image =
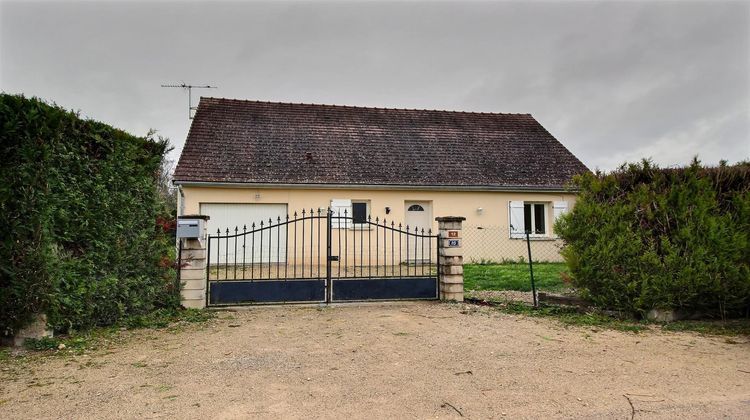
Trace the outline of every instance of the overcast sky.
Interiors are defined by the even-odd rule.
[[[186,91],[161,88],[159,84],[181,82],[216,85],[220,88],[195,95],[276,101],[495,112],[530,113],[590,168],[612,169],[621,163],[651,157],[661,165],[685,164],[696,154],[706,163],[750,159],[750,2],[601,2],[361,3],[287,2],[265,3],[219,2],[0,2],[0,90],[40,97],[142,136],[150,127],[172,140],[178,155],[189,127]]]

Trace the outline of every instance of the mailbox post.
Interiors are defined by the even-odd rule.
[[[450,217],[436,217],[439,227],[439,237],[440,243],[438,261],[440,273],[440,300],[459,301],[464,301],[463,274],[462,227],[462,223],[466,218],[460,217],[448,216]]]
[[[187,239],[201,239],[202,234],[205,230],[205,220],[196,218],[183,219],[184,216],[179,216],[177,223],[177,237]]]
[[[207,255],[206,251],[207,239],[206,223],[210,217],[203,215],[178,216],[177,225],[177,237],[179,241],[179,251],[178,256],[181,303],[185,308],[204,308],[206,304],[207,283],[206,279]]]

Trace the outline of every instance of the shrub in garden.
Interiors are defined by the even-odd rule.
[[[750,163],[746,162],[731,166],[703,167],[696,161],[686,168],[658,168],[648,161],[637,164],[624,165],[612,173],[584,174],[575,178],[574,185],[580,191],[574,210],[558,220],[555,231],[565,242],[563,253],[575,285],[581,289],[584,296],[601,306],[641,314],[653,309],[669,309],[720,317],[746,314],[750,307]]]
[[[11,334],[29,320],[33,313],[46,313],[50,324],[59,330],[115,323],[124,315],[143,314],[160,307],[172,307],[179,304],[172,265],[162,263],[165,258],[174,262],[172,233],[160,227],[156,221],[171,218],[157,191],[157,182],[162,159],[169,146],[166,141],[149,136],[137,137],[99,122],[79,118],[76,114],[34,99],[2,94],[0,98],[0,142],[3,157],[0,162],[0,227],[3,233],[0,242],[0,334]]]

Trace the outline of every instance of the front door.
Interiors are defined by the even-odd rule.
[[[432,206],[430,201],[405,201],[405,220],[406,224],[413,233],[415,228],[421,234],[423,229],[426,235],[432,228]],[[419,261],[430,257],[418,247],[409,259]]]

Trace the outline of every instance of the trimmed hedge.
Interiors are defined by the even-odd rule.
[[[750,307],[750,163],[741,163],[733,166],[703,167],[695,160],[689,167],[674,169],[659,169],[646,160],[639,164],[624,165],[612,173],[583,174],[573,181],[580,192],[574,209],[559,220],[555,227],[556,231],[565,242],[563,253],[575,285],[581,289],[584,296],[601,306],[642,315],[651,309],[668,309],[707,316],[729,316],[746,314]]]
[[[170,218],[157,191],[157,179],[162,159],[168,148],[167,141],[134,136],[105,124],[80,118],[75,114],[37,99],[1,94],[0,99],[0,141],[3,157],[0,161],[0,226],[3,233],[0,242],[0,334],[11,334],[26,323],[33,313],[46,313],[51,326],[58,330],[112,324],[125,315],[144,314],[159,307],[173,307],[179,304],[172,263],[173,241],[157,220]]]

